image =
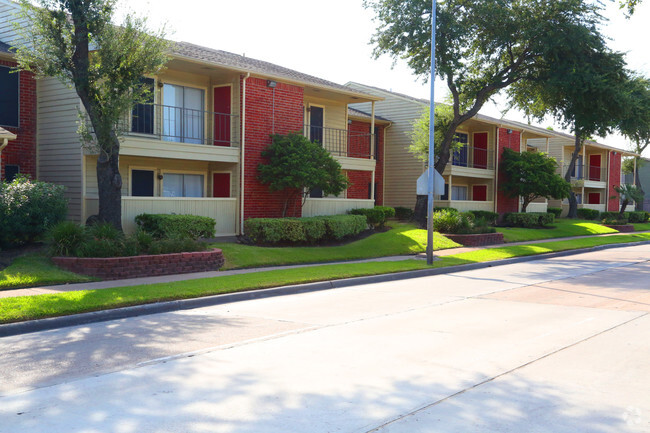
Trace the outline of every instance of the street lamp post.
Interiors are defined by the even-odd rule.
[[[434,96],[435,80],[435,48],[436,26],[436,0],[432,0],[432,7],[431,40],[431,64],[430,93],[430,114],[429,137],[428,181],[428,193],[427,246],[426,252],[427,258],[427,262],[429,265],[433,264],[433,219],[434,197],[434,136],[435,104]]]

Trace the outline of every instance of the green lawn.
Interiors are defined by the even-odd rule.
[[[648,223],[637,223],[633,224],[635,229],[635,231],[650,231],[650,222]]]
[[[6,298],[0,298],[0,323],[5,323],[80,313],[169,300],[182,299],[266,288],[294,284],[425,269],[429,267],[424,261],[411,259],[397,262],[376,262],[326,265],[284,270],[273,270],[246,274],[217,277],[204,279],[109,289],[70,292],[55,294]],[[481,262],[610,244],[650,240],[650,234],[634,234],[566,241],[548,242],[532,245],[508,246],[465,253],[444,257],[434,263],[432,267],[439,268],[471,263]]]
[[[222,249],[226,260],[225,269],[229,269],[311,263],[339,261],[371,258],[418,253],[425,251],[427,234],[426,230],[417,229],[414,225],[394,222],[392,229],[386,232],[375,234],[366,238],[341,246],[323,247],[262,247],[245,245],[233,243],[216,243],[212,246]],[[459,247],[460,245],[434,232],[434,250]]]
[[[606,227],[594,221],[566,219],[557,219],[552,227],[541,229],[515,228],[508,228],[498,227],[497,231],[503,233],[505,242],[521,242],[535,240],[574,236],[581,236],[613,233],[617,233],[616,230]]]
[[[69,283],[85,282],[95,280],[89,277],[62,270],[51,263],[51,262],[46,256],[39,254],[30,254],[15,259],[12,264],[0,272],[0,290],[27,287],[34,287],[42,285],[47,285]]]

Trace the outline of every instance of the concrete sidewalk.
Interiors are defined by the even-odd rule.
[[[242,274],[275,270],[291,269],[327,265],[390,261],[415,260],[421,260],[427,258],[425,253],[410,255],[392,256],[346,261],[324,262],[291,265],[251,268],[230,270],[169,275],[94,282],[56,285],[30,288],[1,290],[0,298],[49,294],[85,290],[91,290],[173,282]],[[460,247],[434,251],[435,257],[441,257],[484,249],[496,248],[520,245],[526,245],[596,237],[605,237],[623,235],[628,233],[613,233],[606,234],[556,238],[499,244],[480,247]],[[650,231],[646,231],[637,233],[650,233]]]

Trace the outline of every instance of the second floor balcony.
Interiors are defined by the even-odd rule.
[[[342,157],[366,159],[377,159],[377,149],[374,134],[352,131],[344,129],[339,129],[308,125],[304,125],[303,135],[313,142],[319,143],[334,156]]]
[[[605,182],[607,181],[607,168],[599,166],[591,165],[586,165],[576,164],[572,171],[570,176],[572,181],[582,181]],[[564,177],[569,169],[569,163],[562,166],[561,176]]]
[[[124,128],[126,135],[155,139],[163,141],[226,147],[239,147],[240,131],[239,116],[227,113],[218,113],[207,111],[167,105],[151,104],[137,104],[126,118]]]
[[[494,154],[493,150],[486,147],[479,147],[466,145],[451,154],[451,161],[452,166],[488,170],[494,170]]]

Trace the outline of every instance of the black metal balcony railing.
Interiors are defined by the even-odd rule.
[[[584,165],[576,165],[571,173],[571,180],[582,180],[602,182],[606,182],[607,171],[607,167]],[[566,173],[569,168],[569,164],[565,164],[562,169],[560,174],[564,177]]]
[[[225,113],[221,113],[155,104],[137,104],[125,121],[124,129],[128,135],[141,135],[150,136],[165,141],[179,142],[229,147],[237,147],[239,143],[239,116]]]
[[[368,159],[372,159],[376,158],[376,152],[372,152],[373,134],[367,133],[356,132],[343,129],[327,128],[318,126],[304,125],[303,135],[312,141],[319,143],[332,154],[337,156]]]
[[[493,150],[486,148],[482,148],[471,146],[464,146],[452,154],[451,161],[453,166],[482,169],[494,169]]]

